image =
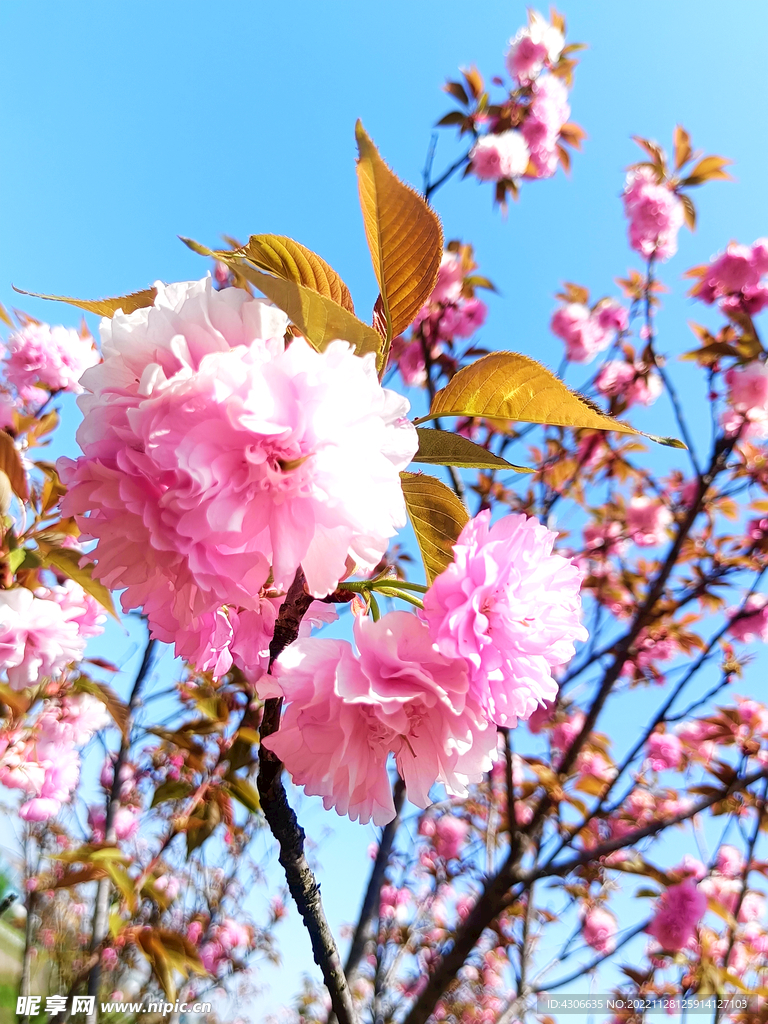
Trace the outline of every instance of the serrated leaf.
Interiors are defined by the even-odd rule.
[[[504,469],[519,472],[533,472],[531,468],[517,466],[490,452],[459,434],[443,430],[418,428],[419,449],[414,457],[413,462],[435,465],[449,465],[464,468]]]
[[[234,776],[230,776],[227,780],[232,796],[252,814],[256,814],[260,812],[261,808],[259,794],[255,787],[246,781]]]
[[[191,784],[182,780],[176,780],[168,779],[156,788],[152,800],[151,807],[153,808],[161,803],[171,800],[176,800],[181,799],[187,796],[192,792],[193,788]]]
[[[443,416],[480,417],[498,420],[530,422],[577,428],[611,430],[633,434],[639,433],[634,428],[602,413],[592,402],[572,391],[550,371],[536,361],[518,353],[495,352],[481,358],[458,372],[444,389],[437,393],[427,416],[415,422]]]
[[[20,455],[10,435],[3,430],[0,430],[0,471],[4,472],[9,480],[13,491],[20,500],[26,501],[29,496],[27,481]]]
[[[252,235],[246,245],[234,250],[208,250],[189,239],[181,238],[193,250],[203,255],[209,255],[226,264],[241,267],[244,260],[284,280],[292,281],[309,288],[331,299],[354,315],[354,306],[349,289],[335,270],[317,254],[289,237],[270,234]]]
[[[400,181],[383,160],[359,120],[355,128],[359,154],[357,169],[360,202],[368,244],[376,277],[379,284],[387,329],[384,365],[391,340],[409,326],[435,287],[443,249],[442,229],[436,215],[414,189]]]
[[[54,568],[76,582],[108,612],[119,621],[109,590],[99,581],[93,578],[90,564],[83,567],[79,565],[81,554],[70,549],[66,549],[44,541],[39,535],[36,539],[42,560],[45,566]]]
[[[440,417],[479,417],[494,420],[537,423],[580,429],[610,430],[644,436],[661,444],[673,447],[686,447],[674,438],[662,438],[642,432],[604,413],[589,399],[571,390],[553,373],[535,360],[518,353],[494,352],[461,369],[434,398],[428,415],[415,420],[417,424]]]
[[[243,263],[239,267],[239,272],[288,315],[289,319],[318,351],[323,351],[332,340],[343,340],[352,345],[359,357],[373,351],[380,369],[382,359],[382,340],[379,334],[337,303],[309,288],[293,282],[279,279]]]
[[[453,560],[453,545],[469,519],[469,514],[460,500],[448,487],[434,477],[427,475],[404,472],[400,474],[407,511],[416,536],[429,585]]]
[[[60,301],[95,314],[110,318],[120,309],[125,314],[131,313],[141,308],[145,308],[153,305],[157,292],[154,287],[138,291],[124,296],[94,300],[82,300],[71,297],[31,292],[13,286],[16,292],[33,297],[51,301]]]

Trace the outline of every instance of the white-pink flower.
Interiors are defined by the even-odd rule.
[[[707,901],[705,893],[699,889],[693,879],[687,879],[679,884],[668,887],[658,903],[655,915],[647,931],[656,938],[664,950],[673,951],[681,949],[690,943],[694,936],[697,924],[707,910]]]
[[[580,622],[580,597],[581,573],[572,561],[552,552],[556,536],[533,517],[508,515],[491,526],[488,510],[468,522],[454,546],[454,561],[434,582],[424,597],[424,614],[437,649],[446,657],[463,659],[468,666],[474,694],[496,724],[515,727],[518,719],[527,720],[539,704],[555,699],[558,688],[551,670],[568,662],[573,655],[575,640],[586,640],[588,633]]]
[[[567,122],[570,115],[567,87],[561,79],[553,75],[547,75],[534,83],[532,99],[528,114],[521,129],[530,151],[530,158],[535,168],[538,177],[550,177],[555,173],[559,157],[557,148],[562,126]]]
[[[761,311],[768,303],[768,286],[761,279],[768,270],[768,239],[758,239],[752,246],[729,243],[724,252],[713,258],[693,292],[696,297],[710,305],[716,301],[725,310],[741,310],[753,315]]]
[[[611,343],[612,333],[610,326],[604,326],[600,321],[600,316],[593,313],[586,305],[579,303],[568,303],[555,311],[550,322],[550,328],[554,334],[565,342],[567,358],[572,362],[585,363],[590,362],[598,352],[604,350]]]
[[[683,760],[683,753],[681,740],[673,733],[656,731],[649,737],[646,747],[649,766],[655,771],[662,771],[668,769],[679,769]]]
[[[399,475],[418,447],[415,430],[405,418],[408,401],[379,386],[372,354],[360,359],[344,341],[333,342],[320,354],[300,337],[285,345],[286,316],[276,308],[235,288],[213,289],[209,279],[166,286],[159,283],[155,306],[101,322],[104,362],[86,373],[79,402],[85,416],[77,435],[84,455],[76,461],[60,460],[60,472],[69,489],[63,514],[75,516],[84,535],[96,539],[94,575],[112,589],[123,588],[123,609],[142,607],[156,637],[171,643],[184,631],[184,649],[201,648],[206,665],[226,664],[221,638],[236,625],[229,611],[261,614],[267,586],[284,593],[301,565],[313,595],[328,595],[344,574],[348,556],[363,569],[373,569],[406,517]]]
[[[615,950],[615,937],[618,929],[616,918],[607,910],[599,906],[595,906],[586,911],[582,927],[582,933],[585,943],[601,953],[610,954]]]
[[[510,74],[524,84],[536,79],[546,65],[552,65],[559,59],[565,43],[564,36],[561,30],[550,23],[537,11],[529,11],[529,25],[519,29],[509,45],[509,49],[506,55],[506,65]]]
[[[627,530],[634,543],[641,547],[650,547],[661,543],[667,538],[667,529],[671,525],[673,518],[668,508],[660,500],[651,498],[647,496],[640,495],[632,498],[626,510],[626,520]]]
[[[71,663],[81,661],[85,648],[85,640],[78,630],[77,622],[67,617],[60,604],[55,600],[38,595],[51,593],[42,589],[35,595],[24,587],[0,591],[0,670],[5,670],[11,688],[19,690],[32,685],[44,677],[55,677]]]
[[[480,180],[491,180],[512,179],[520,177],[525,173],[531,153],[524,137],[520,130],[510,129],[499,134],[487,134],[478,139],[470,152],[471,170]]]
[[[42,323],[29,322],[18,331],[11,334],[6,343],[7,353],[3,369],[8,382],[14,386],[25,400],[45,397],[41,388],[52,392],[63,390],[79,393],[83,390],[78,382],[84,371],[99,362],[99,355],[89,334],[81,335],[74,329]]]
[[[623,195],[625,213],[629,221],[629,238],[631,247],[645,258],[652,256],[664,261],[677,252],[677,235],[684,222],[684,209],[681,199],[663,183],[659,183],[653,170],[645,166],[628,172]]]
[[[287,647],[273,668],[274,677],[261,679],[259,696],[282,695],[287,705],[279,730],[263,741],[285,764],[295,783],[304,787],[308,794],[321,796],[325,805],[364,823],[384,824],[394,816],[391,785],[387,770],[388,755],[392,753],[410,800],[418,806],[428,806],[430,786],[439,781],[454,795],[465,795],[468,782],[480,780],[496,751],[496,733],[483,716],[479,703],[471,696],[465,663],[444,657],[433,647],[426,623],[406,612],[391,612],[377,622],[357,619],[354,632],[359,656],[348,642],[328,639],[302,639]]]
[[[655,371],[650,369],[642,362],[631,363],[620,360],[610,360],[603,364],[595,380],[595,387],[604,395],[621,397],[628,408],[635,404],[652,405],[660,395],[663,387],[660,375]]]
[[[739,368],[733,367],[726,372],[725,379],[729,387],[727,399],[733,413],[726,413],[724,426],[729,434],[740,432],[747,440],[760,439],[768,436],[768,365],[760,362],[753,362]]]

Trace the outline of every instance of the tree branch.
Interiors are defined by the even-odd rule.
[[[340,1024],[356,1024],[357,1016],[336,945],[322,906],[319,886],[308,864],[304,851],[305,834],[288,802],[282,779],[283,764],[275,754],[265,748],[262,742],[260,747],[258,786],[264,816],[279,845],[279,861],[284,869],[289,889],[298,908],[310,937],[315,962],[320,968],[331,999],[332,1008]],[[299,569],[281,608],[270,647],[270,668],[283,649],[297,638],[301,621],[313,599],[306,591],[303,571]],[[282,701],[278,697],[265,701],[260,735],[262,740],[279,728]]]

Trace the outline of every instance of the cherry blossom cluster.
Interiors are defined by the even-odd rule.
[[[336,341],[319,354],[301,337],[286,343],[287,317],[276,308],[238,288],[213,289],[207,280],[158,287],[154,306],[101,322],[104,362],[84,373],[79,403],[85,415],[77,436],[84,454],[78,460],[60,459],[59,471],[68,488],[62,512],[75,517],[85,538],[95,540],[93,574],[110,588],[123,588],[123,609],[142,608],[155,635],[199,668],[220,677],[234,662],[253,671],[264,665],[279,605],[300,566],[312,594],[323,598],[355,566],[368,571],[378,564],[391,537],[406,523],[399,473],[417,450],[416,432],[406,417],[408,401],[378,385],[373,354],[360,359],[346,343]]]
[[[480,781],[496,750],[496,725],[513,728],[558,692],[552,672],[572,658],[575,642],[588,639],[580,620],[580,572],[571,561],[552,551],[556,535],[533,518],[510,515],[491,525],[489,513],[483,512],[465,526],[454,547],[454,560],[425,593],[423,618],[406,612],[390,612],[377,622],[359,618],[355,625],[356,651],[348,642],[309,637],[292,644],[279,658],[274,670],[275,684],[259,683],[260,696],[282,696],[288,705],[280,730],[263,741],[279,757],[305,792],[323,797],[324,805],[363,822],[387,823],[395,814],[386,762],[391,752],[412,802],[425,808],[433,783],[442,782],[449,793],[465,797],[468,784]]]
[[[694,268],[688,275],[699,279],[690,294],[709,305],[717,303],[724,312],[743,312],[752,315],[759,313],[768,303],[768,284],[763,279],[768,272],[768,239],[760,238],[751,247],[733,242],[719,255],[714,256],[708,265]]]
[[[396,365],[405,384],[411,387],[423,387],[427,382],[427,361],[449,371],[455,363],[451,353],[457,340],[470,338],[485,322],[487,307],[475,294],[476,287],[488,287],[489,283],[472,272],[477,268],[472,256],[471,247],[455,242],[450,244],[442,258],[435,287],[428,301],[416,315],[408,336],[402,335],[394,339],[390,353],[390,365]]]
[[[21,400],[33,408],[39,407],[51,393],[66,391],[80,393],[82,389],[78,382],[84,371],[98,362],[100,358],[91,336],[84,327],[80,332],[63,326],[52,326],[26,317],[18,330],[10,334],[5,343],[5,358],[1,366],[5,379],[16,391]]]

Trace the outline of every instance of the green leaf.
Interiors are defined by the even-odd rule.
[[[151,806],[153,808],[161,803],[171,800],[175,800],[182,799],[190,794],[194,787],[189,783],[182,780],[176,780],[168,779],[155,789]]]
[[[227,781],[233,797],[247,809],[250,813],[255,814],[259,813],[261,809],[259,794],[255,787],[246,781],[235,776],[230,776]]]
[[[568,388],[556,375],[535,360],[521,354],[508,352],[493,352],[459,371],[435,397],[428,415],[414,421],[418,423],[446,416],[477,417],[506,422],[527,422],[582,429],[608,430],[637,435],[644,433],[625,423],[605,414],[590,400]],[[658,443],[674,447],[686,447],[675,439],[643,434]]]
[[[228,265],[236,265],[239,269],[245,261],[284,280],[288,280],[307,287],[332,300],[354,315],[354,307],[349,289],[336,271],[317,254],[289,237],[269,234],[251,236],[247,244],[239,249],[210,251],[186,238],[181,239],[193,250],[204,255],[209,255]]]
[[[404,472],[400,474],[407,511],[417,539],[429,584],[454,560],[452,547],[469,518],[468,512],[462,503],[448,487],[432,476]]]
[[[45,567],[53,567],[78,584],[116,619],[118,618],[109,590],[100,582],[92,577],[92,570],[90,564],[82,567],[78,564],[82,557],[80,553],[51,544],[38,537],[37,542],[41,558]]]
[[[351,344],[359,357],[373,351],[376,355],[379,368],[382,360],[382,340],[379,334],[337,303],[309,288],[291,281],[282,280],[243,264],[238,268],[242,275],[288,315],[289,319],[318,351],[323,351],[331,341],[339,339]]]
[[[17,548],[9,552],[7,560],[11,573],[15,573],[24,562],[27,554],[26,548]]]
[[[420,448],[414,457],[413,462],[435,465],[449,465],[465,468],[505,469],[523,473],[533,472],[531,468],[516,466],[490,452],[459,434],[436,429],[417,428]]]
[[[98,315],[110,318],[120,309],[126,315],[139,309],[153,305],[157,293],[154,287],[128,294],[123,296],[96,300],[82,300],[64,296],[37,293],[24,290],[13,286],[15,291],[22,294],[51,301],[60,301]]]
[[[382,159],[359,120],[355,130],[359,154],[357,165],[359,195],[366,235],[374,269],[379,285],[387,330],[386,345],[409,326],[430,295],[436,282],[443,251],[443,238],[441,225],[435,213],[415,190],[398,179]]]

